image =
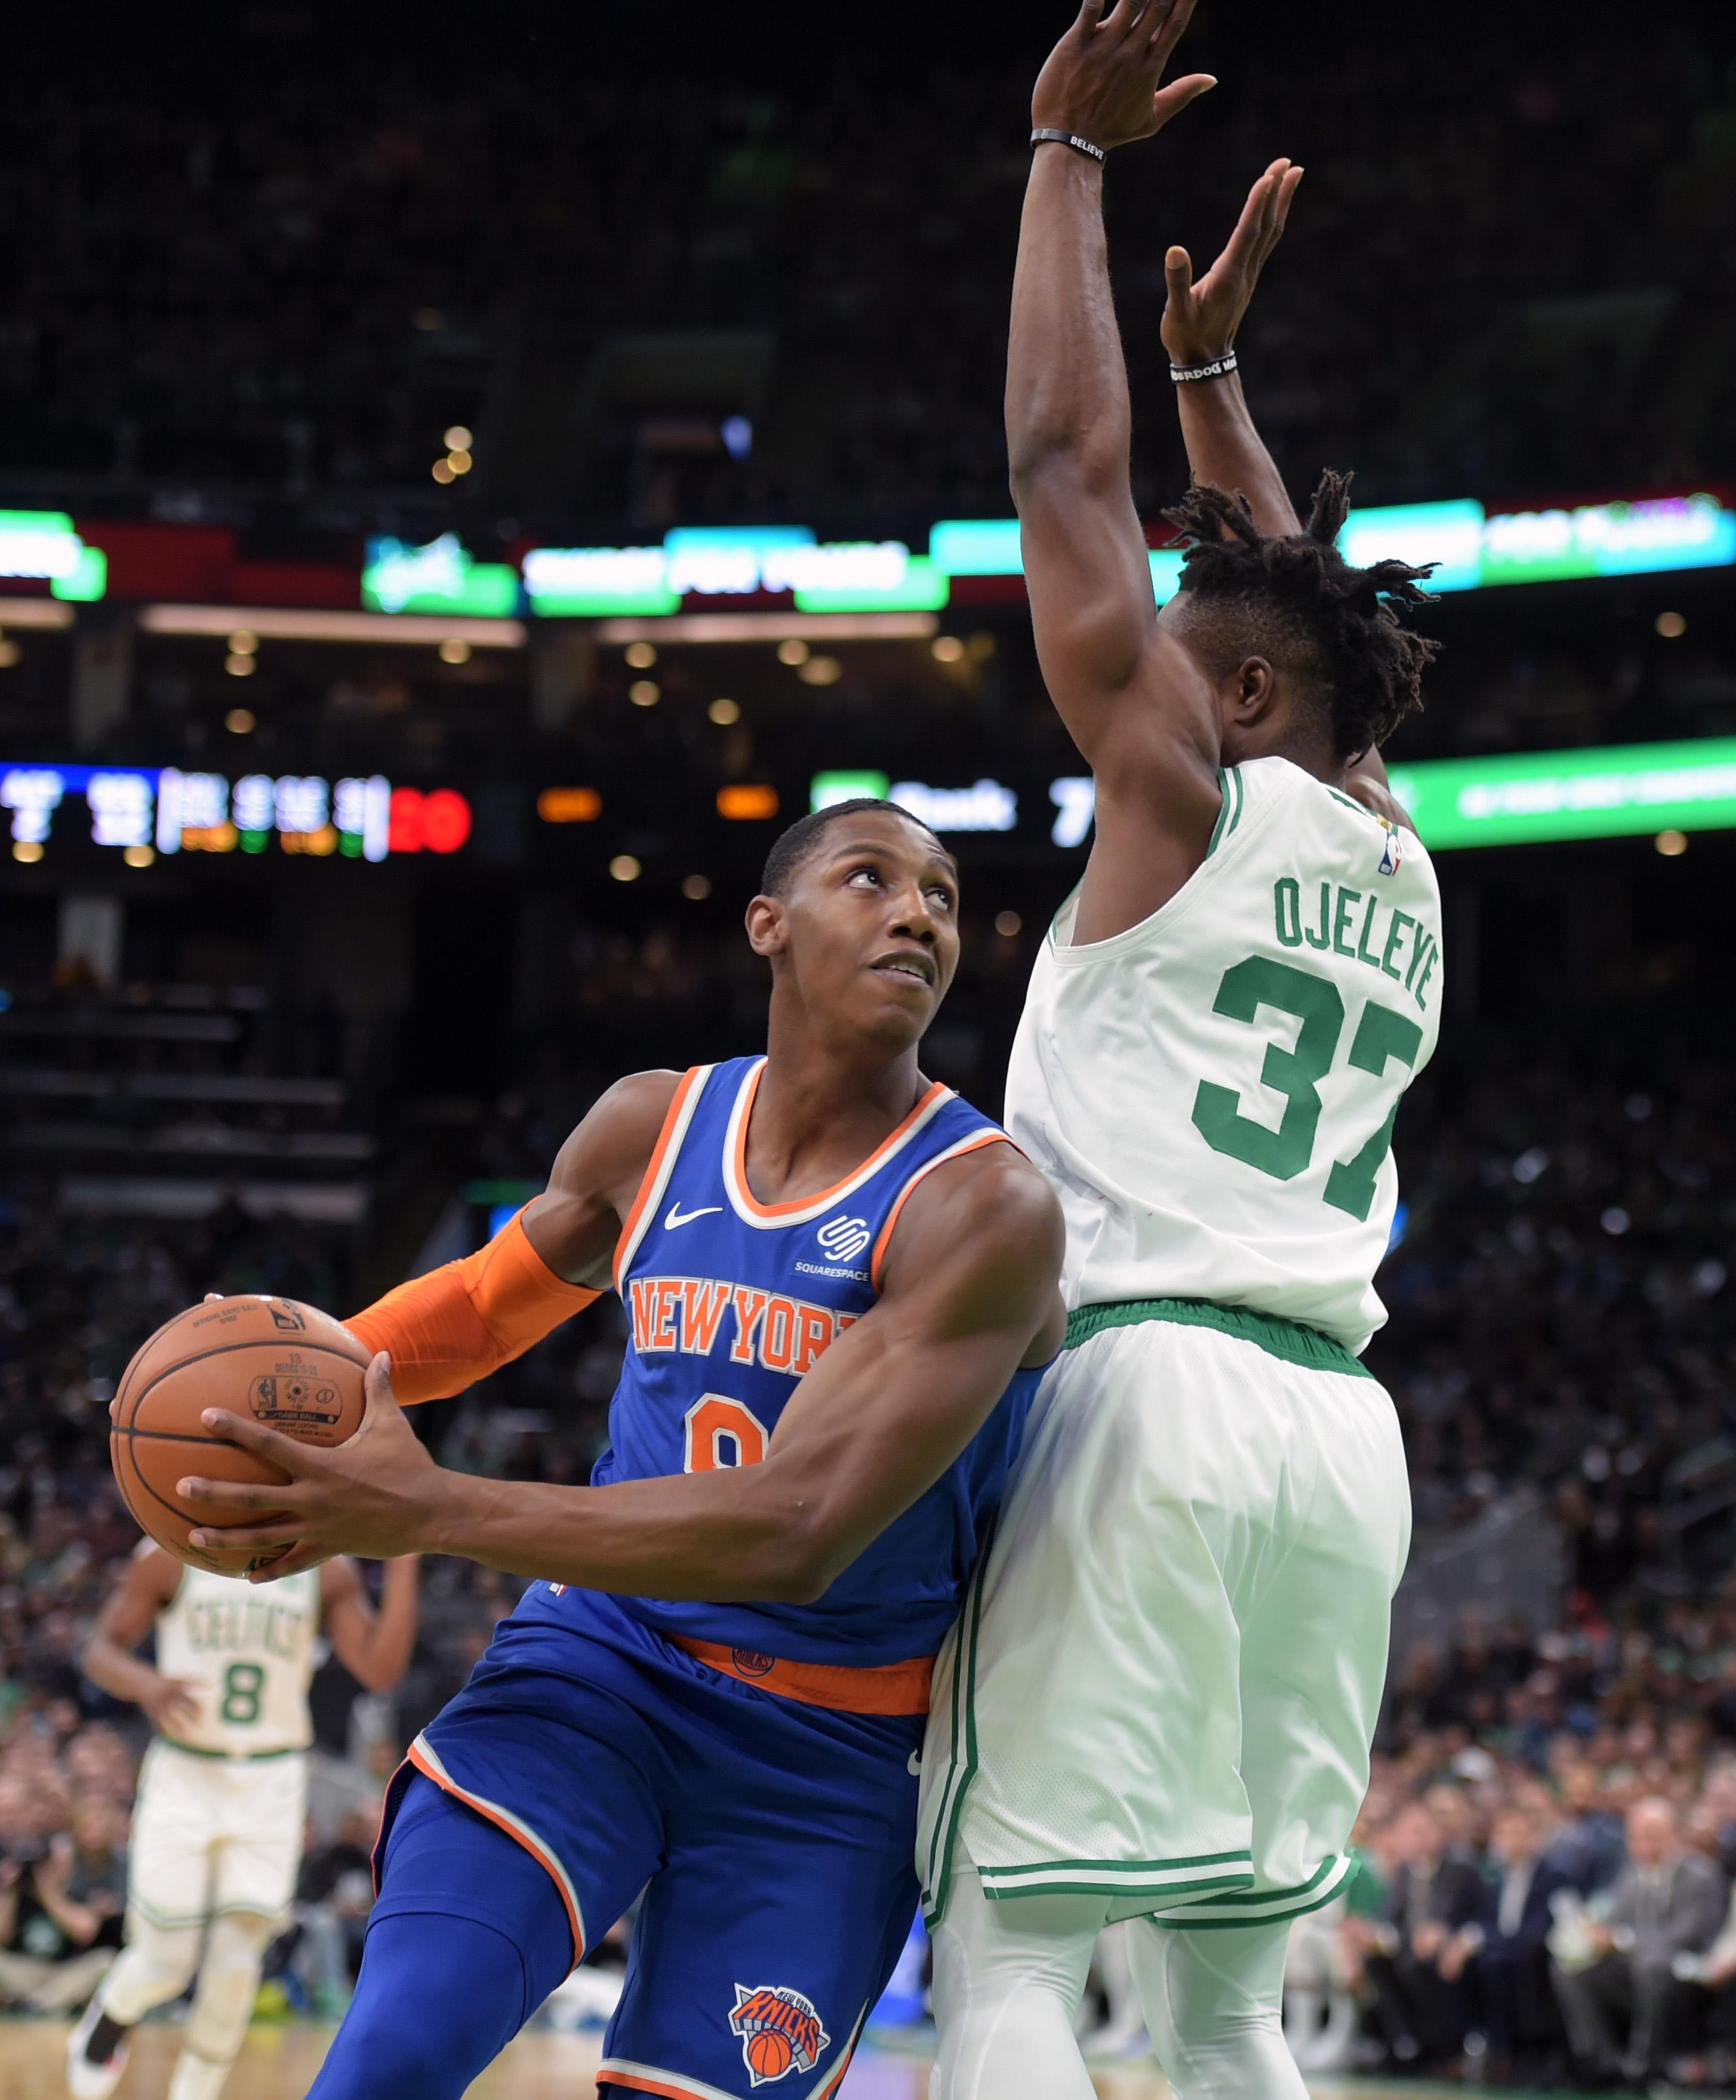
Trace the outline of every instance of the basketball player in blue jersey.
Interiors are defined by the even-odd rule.
[[[934,836],[889,803],[855,801],[802,820],[775,847],[746,926],[773,975],[766,1057],[625,1079],[605,1095],[563,1148],[548,1186],[480,1255],[404,1286],[351,1322],[375,1356],[364,1427],[338,1450],[316,1454],[226,1414],[206,1421],[282,1467],[291,1485],[255,1492],[204,1483],[185,1489],[243,1513],[282,1511],[223,1540],[289,1551],[275,1576],[337,1553],[454,1552],[535,1580],[463,1692],[417,1740],[390,1791],[378,1857],[380,1889],[355,2001],[313,2091],[318,2100],[434,2100],[458,2094],[643,1889],[626,1987],[606,2040],[602,2090],[712,2100],[778,2085],[793,2100],[833,2095],[910,1924],[917,1764],[932,1661],[990,1530],[1034,1386],[1062,1339],[1060,1211],[1045,1184],[993,1124],[917,1070],[917,1047],[952,977],[958,953],[956,868]],[[477,1480],[436,1468],[393,1399],[420,1400],[459,1390],[557,1326],[613,1279],[632,1327],[606,1453],[588,1489]]]

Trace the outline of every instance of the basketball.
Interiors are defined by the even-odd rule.
[[[188,1545],[189,1529],[236,1522],[237,1513],[180,1498],[175,1484],[190,1473],[225,1481],[271,1485],[285,1478],[280,1470],[239,1447],[212,1436],[201,1423],[202,1410],[218,1405],[310,1443],[330,1447],[346,1441],[361,1423],[366,1353],[336,1320],[316,1308],[289,1299],[251,1295],[225,1297],[188,1308],[159,1329],[135,1353],[121,1379],[112,1412],[111,1458],[115,1477],[130,1511],[144,1531],[183,1563],[224,1574],[243,1575],[263,1563],[252,1551],[197,1550]],[[260,1518],[247,1513],[238,1520],[250,1524]]]
[[[750,2036],[746,2046],[746,2058],[750,2068],[758,2078],[768,2080],[780,2077],[790,2068],[793,2056],[791,2045],[787,2036],[773,2029],[764,2029]]]

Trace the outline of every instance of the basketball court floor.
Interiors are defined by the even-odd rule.
[[[470,2100],[591,2100],[599,2048],[592,2038],[537,2032],[521,2037],[470,2090]],[[325,2054],[330,2031],[302,2026],[254,2027],[223,2100],[302,2100]],[[0,2100],[65,2100],[62,2071],[65,2024],[0,2019]],[[841,2100],[925,2100],[929,2067],[926,2059],[867,2051],[859,2056],[841,2089]],[[115,2100],[161,2100],[179,2038],[171,2027],[147,2027],[136,2040],[133,2059]],[[1321,2100],[1424,2100],[1432,2092],[1474,2100],[1474,2088],[1431,2088],[1409,2082],[1401,2089],[1358,2080],[1324,2081],[1311,2088]],[[1161,2079],[1134,2068],[1099,2071],[1094,2080],[1100,2100],[1162,2100],[1168,2089]]]

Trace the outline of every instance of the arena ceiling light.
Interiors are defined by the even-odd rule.
[[[57,630],[71,627],[76,616],[72,605],[52,598],[0,597],[0,629]]]
[[[437,646],[450,639],[462,639],[474,648],[522,649],[527,645],[527,627],[519,620],[307,609],[154,604],[145,607],[139,615],[139,628],[150,633],[227,638],[243,628],[258,638],[340,642],[383,642]]]

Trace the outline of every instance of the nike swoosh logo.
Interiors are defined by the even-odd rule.
[[[683,1213],[678,1202],[671,1207],[664,1220],[665,1229],[674,1230],[705,1215],[721,1212],[722,1206],[706,1207]]]
[[[912,1751],[907,1762],[907,1769],[911,1776],[920,1776],[921,1771],[921,1754],[920,1751]]]

